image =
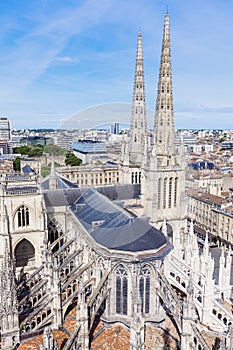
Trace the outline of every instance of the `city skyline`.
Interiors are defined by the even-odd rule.
[[[0,65],[1,88],[0,93],[0,115],[10,119],[14,128],[28,128],[57,127],[66,119],[78,112],[94,105],[101,105],[118,102],[128,104],[132,101],[137,35],[138,31],[142,30],[147,110],[154,111],[157,87],[160,56],[162,27],[167,3],[171,22],[171,38],[175,119],[177,128],[230,128],[233,109],[231,98],[231,83],[232,79],[231,60],[233,46],[229,40],[229,34],[232,30],[231,14],[233,10],[233,4],[229,1],[191,1],[187,4],[184,0],[177,1],[175,5],[171,0],[154,2],[149,0],[145,3],[141,2],[108,0],[103,3],[95,1],[47,1],[41,0],[34,4],[27,0],[17,1],[13,0],[0,5],[1,20],[0,41],[1,54]],[[87,126],[83,121],[83,128],[92,126],[90,119]],[[123,122],[129,122],[130,116]],[[115,119],[111,115],[109,122]]]

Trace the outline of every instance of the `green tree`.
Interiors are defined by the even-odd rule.
[[[43,148],[43,146],[41,147],[37,147],[40,145],[32,147],[31,148],[28,153],[28,156],[31,157],[38,157],[43,155],[44,146]]]
[[[69,152],[66,153],[66,157],[65,162],[66,165],[75,166],[79,166],[82,162],[82,160],[74,155],[73,153],[69,151]]]
[[[21,161],[20,157],[16,157],[13,162],[13,169],[16,171],[21,171],[21,163],[20,165]]]
[[[46,145],[44,149],[44,152],[49,154],[50,155],[58,156],[63,155],[65,155],[67,151],[67,150],[64,149],[56,145],[48,144],[50,145]]]
[[[45,146],[40,144],[32,146],[22,146],[16,147],[13,149],[13,153],[18,153],[24,155],[28,155],[29,157],[33,157],[42,156],[44,151]]]
[[[27,155],[31,148],[30,146],[18,146],[20,147],[16,147],[13,149],[13,153],[15,154],[19,153],[20,154]]]

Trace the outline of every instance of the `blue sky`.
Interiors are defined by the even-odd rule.
[[[233,57],[233,0],[227,0],[147,0],[19,0],[0,0],[0,115],[9,117],[14,128],[28,128],[57,127],[63,121],[75,113],[91,106],[114,102],[131,103],[132,98],[137,36],[140,27],[143,37],[143,44],[147,109],[154,110],[156,96],[164,15],[168,4],[170,16],[175,124],[179,128],[232,128],[233,104],[233,71],[232,67]],[[91,127],[91,120],[79,124],[83,127]]]

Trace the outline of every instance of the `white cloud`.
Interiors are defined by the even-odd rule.
[[[79,60],[78,58],[67,56],[59,56],[55,59],[62,62],[69,63],[78,62]]]

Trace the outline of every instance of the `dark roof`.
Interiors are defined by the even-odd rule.
[[[63,189],[51,191],[45,191],[44,195],[46,206],[69,206],[71,210],[77,219],[84,227],[93,239],[99,244],[107,248],[114,250],[133,252],[156,251],[152,256],[156,256],[157,252],[168,243],[166,238],[162,232],[149,224],[142,219],[131,214],[123,209],[106,197],[93,189],[81,190],[77,188],[71,189]],[[168,253],[168,248],[161,254],[160,258]],[[169,250],[172,248],[169,245]]]
[[[195,170],[200,170],[207,169],[212,170],[216,168],[214,164],[215,163],[210,162],[200,161],[199,162],[195,162],[191,163],[188,164],[189,168],[193,168]]]
[[[100,187],[96,188],[98,192],[102,194],[112,200],[119,200],[134,199],[139,198],[139,197],[141,190],[141,185],[139,184],[128,184],[126,185],[120,185],[108,186]]]
[[[22,168],[23,173],[34,173],[34,171],[28,164],[26,165]]]
[[[26,191],[30,191],[34,192],[39,190],[39,187],[35,186],[18,186],[16,187],[7,187],[6,190],[8,192],[12,192],[10,191],[15,192]]]
[[[62,176],[58,174],[56,174],[56,179],[57,189],[77,188],[78,188],[78,186],[77,184],[70,181]],[[44,179],[43,179],[41,183],[43,190],[49,190],[49,176]]]
[[[45,191],[44,193],[44,197],[46,206],[49,207],[54,206],[52,207],[64,206],[68,206],[72,204],[80,197],[81,193],[79,189],[65,189],[67,190],[60,189],[58,189],[56,190]]]
[[[135,252],[149,250],[157,250],[168,242],[163,233],[139,218],[134,216],[127,212],[93,189],[87,189],[77,200],[71,207],[71,209],[75,215],[96,242],[110,249],[111,249]]]

